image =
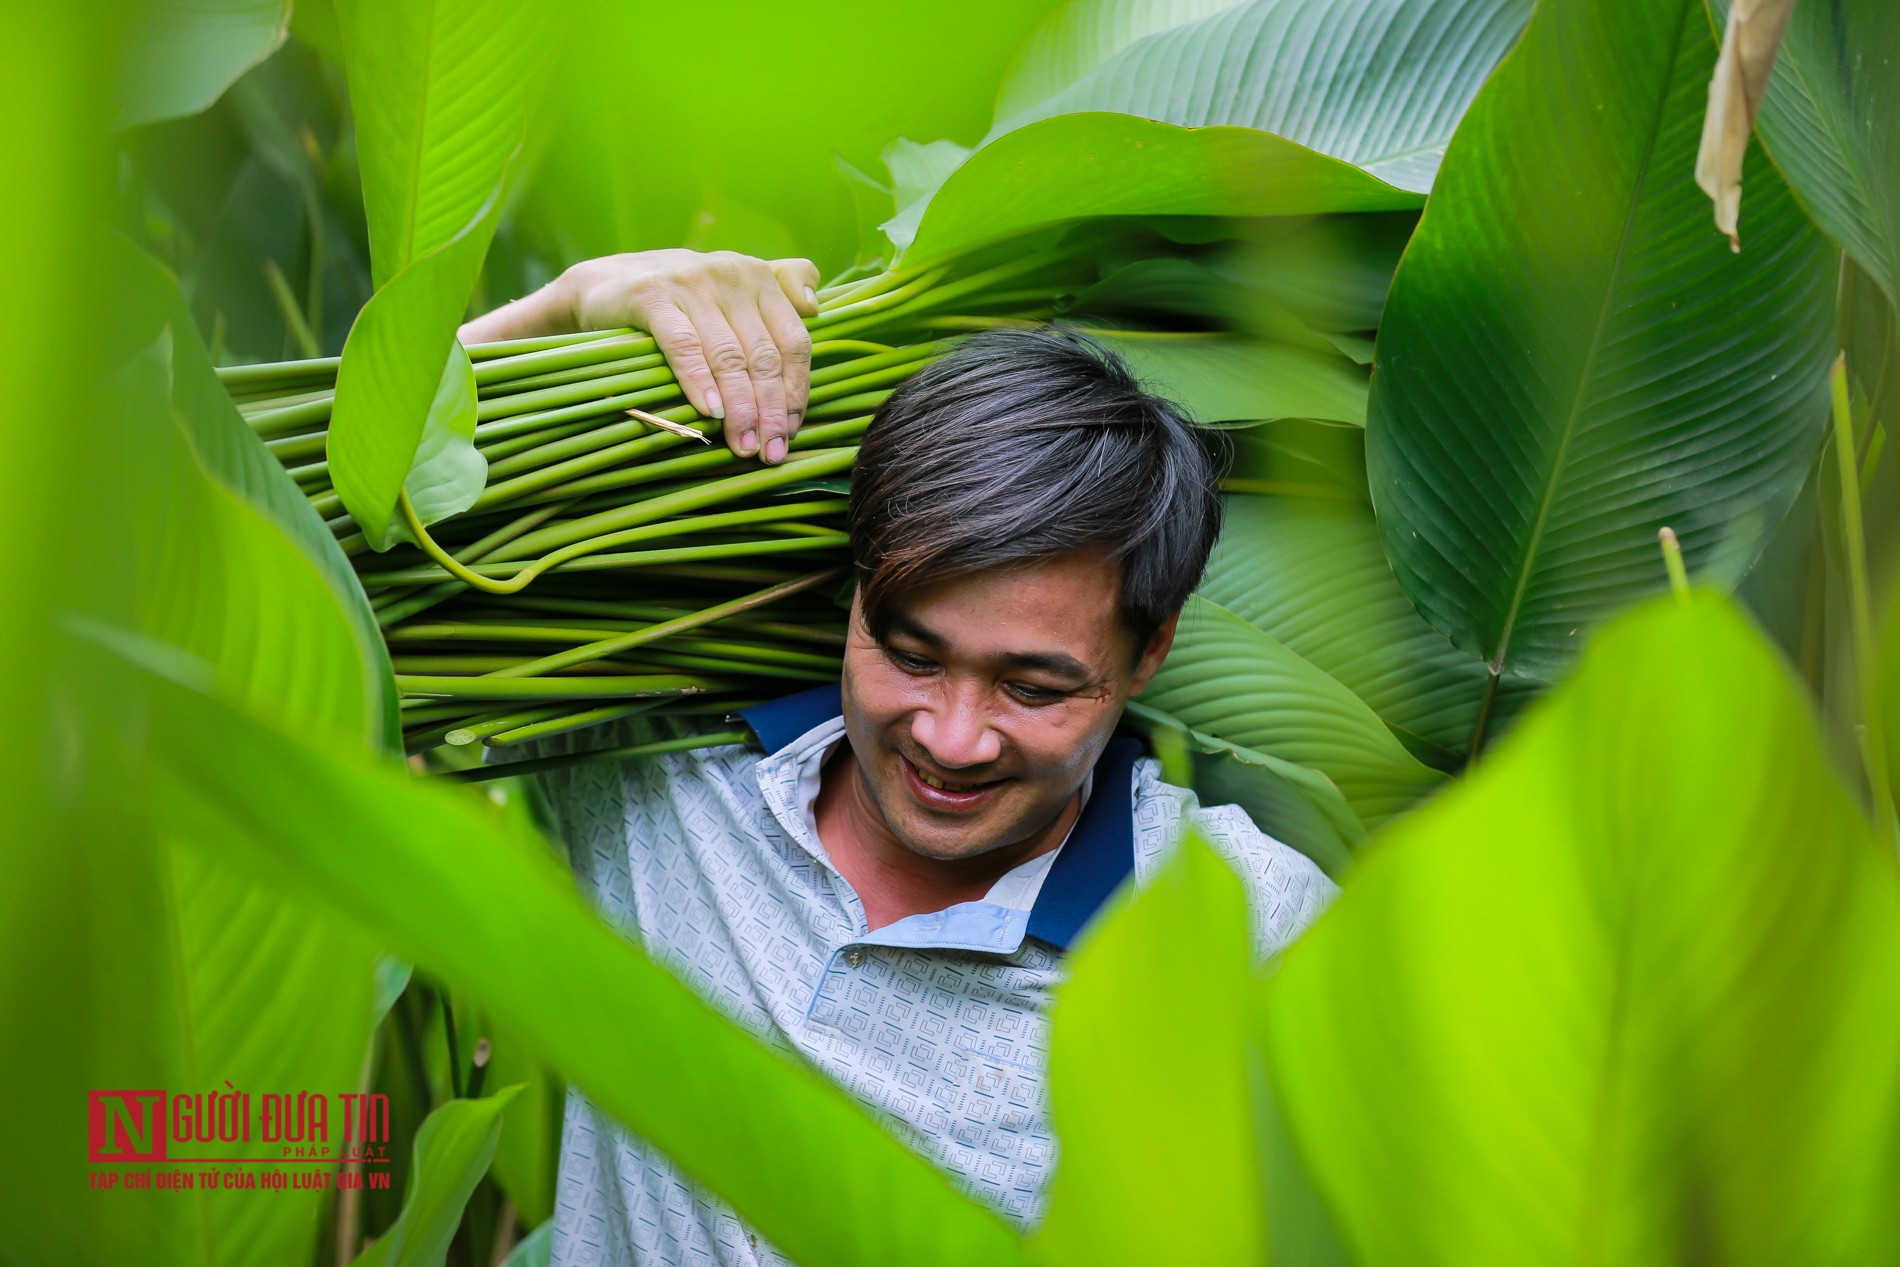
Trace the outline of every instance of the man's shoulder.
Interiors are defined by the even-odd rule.
[[[1239,874],[1248,892],[1257,949],[1262,956],[1279,951],[1317,917],[1339,889],[1309,857],[1262,831],[1240,805],[1202,806],[1195,792],[1163,781],[1158,761],[1146,758],[1137,763],[1135,775],[1135,864],[1137,885],[1146,883],[1179,845],[1189,824]]]

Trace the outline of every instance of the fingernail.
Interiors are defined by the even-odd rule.
[[[768,441],[765,451],[765,460],[769,463],[778,463],[784,458],[786,451],[786,443],[782,437],[774,436]]]
[[[803,294],[807,304],[815,308],[818,304],[818,300],[814,289],[807,285],[803,290]]]
[[[756,452],[758,445],[756,433],[752,431],[747,431],[741,435],[739,447],[742,455],[749,456]]]
[[[706,394],[708,406],[712,417],[717,420],[724,420],[725,414],[723,403],[716,389],[708,389]]]

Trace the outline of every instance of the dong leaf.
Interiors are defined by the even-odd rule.
[[[907,260],[917,264],[1040,225],[1097,215],[1282,215],[1416,208],[1463,108],[1524,23],[1526,0],[1256,0],[1135,41],[1068,87],[994,127],[985,144],[936,191],[920,214],[907,207],[898,222],[917,226],[913,240],[892,236]]]
[[[361,589],[337,581],[326,533],[222,393],[176,291],[151,262],[124,252],[114,292],[126,298],[113,346],[132,349],[108,378],[102,415],[116,460],[139,472],[126,513],[139,530],[128,543],[130,618],[147,635],[188,650],[227,695],[363,757],[385,731],[387,661],[364,652]],[[259,1101],[265,1092],[351,1088],[359,1075],[370,1030],[374,948],[358,928],[228,866],[223,825],[184,822],[154,809],[139,745],[162,748],[173,736],[137,699],[113,698],[113,717],[90,716],[87,764],[100,796],[125,798],[118,829],[134,841],[147,906],[155,915],[152,941],[117,966],[156,1003],[157,1019],[133,1032],[108,1032],[120,1084],[196,1092],[233,1087]],[[197,1189],[142,1209],[152,1263],[272,1263],[299,1256],[314,1228],[319,1193],[287,1192],[261,1202],[255,1192]],[[82,674],[81,698],[110,676]],[[222,1155],[268,1157],[246,1149]]]
[[[210,107],[234,81],[281,46],[289,30],[291,0],[144,0],[132,8],[128,28],[116,42],[120,59],[113,126],[123,128],[196,113]]]
[[[1338,875],[1349,862],[1352,851],[1367,833],[1364,825],[1332,781],[1317,770],[1247,748],[1186,727],[1179,720],[1135,698],[1125,705],[1130,722],[1147,728],[1157,747],[1169,741],[1188,751],[1193,786],[1203,805],[1238,804],[1260,830],[1305,854],[1330,875]],[[1157,731],[1172,732],[1165,741]]]
[[[920,216],[898,218],[917,222],[916,236],[908,243],[894,238],[907,264],[922,264],[1041,226],[1074,219],[1118,215],[1267,216],[1416,208],[1421,196],[1386,184],[1347,163],[1270,134],[1239,127],[1183,128],[1117,113],[1074,113],[1036,122],[984,145],[936,191]]]
[[[1749,248],[1737,256],[1707,228],[1707,205],[1692,179],[1702,105],[1715,53],[1706,18],[1694,0],[1549,0],[1474,104],[1451,147],[1427,211],[1395,277],[1380,330],[1368,425],[1368,475],[1385,547],[1405,594],[1457,646],[1503,672],[1546,678],[1563,668],[1592,626],[1615,608],[1662,585],[1656,530],[1673,526],[1692,571],[1754,558],[1797,492],[1824,428],[1832,269],[1823,243],[1759,155],[1748,164]]]
[[[459,344],[452,344],[424,425],[414,463],[403,485],[424,524],[431,523],[467,509],[480,493],[486,481],[487,462],[472,444],[477,417],[477,388],[470,359]]]
[[[365,716],[377,718],[383,740],[396,743],[396,694],[385,645],[365,595],[346,556],[305,497],[244,422],[212,368],[209,355],[187,311],[176,280],[148,256],[115,239],[113,258],[122,287],[114,314],[124,346],[142,346],[165,334],[171,350],[169,371],[170,419],[184,436],[202,475],[263,517],[299,550],[309,566],[315,566],[346,618],[363,672],[352,680],[363,695]],[[192,594],[191,602],[222,600],[228,592],[216,585],[210,595]]]
[[[442,1267],[472,1192],[488,1170],[503,1129],[503,1112],[520,1089],[510,1086],[487,1098],[450,1100],[430,1112],[414,1139],[410,1179],[398,1220],[354,1261],[354,1267]]]
[[[1181,333],[1153,333],[1104,329],[1090,334],[1123,358],[1149,389],[1183,406],[1193,419],[1205,423],[1296,418],[1363,424],[1367,382],[1362,370],[1331,348],[1320,351],[1240,336]]]
[[[1259,1171],[1253,1140],[1247,1009],[1251,962],[1248,906],[1241,881],[1201,838],[1191,833],[1140,890],[1124,891],[1074,951],[1068,980],[1058,992],[1051,1015],[1050,1110],[1061,1151],[1044,1219],[1028,1246],[1043,1263],[1150,1264],[1177,1260],[1188,1228],[1197,1262],[1230,1263],[1260,1262],[1264,1247]]]
[[[327,444],[331,475],[342,502],[374,548],[385,549],[397,539],[396,502],[420,460],[414,480],[437,494],[422,522],[465,508],[480,491],[486,468],[473,453],[474,400],[464,398],[453,338],[494,232],[507,175],[524,138],[529,90],[570,24],[572,4],[559,3],[550,10],[492,0],[472,6],[440,0],[346,1],[339,5],[376,288],[346,341]]]
[[[1233,492],[1370,504],[1365,480],[1364,428],[1347,424],[1314,422],[1302,419],[1284,419],[1260,425],[1227,429],[1224,438],[1233,454],[1221,487]],[[1244,537],[1233,548],[1244,549]]]
[[[1378,525],[1364,503],[1293,496],[1229,496],[1226,523],[1200,592],[1266,632],[1349,689],[1412,748],[1447,768],[1463,761],[1489,676],[1482,661],[1458,650],[1420,617],[1395,581],[1380,544]],[[1493,712],[1509,713],[1536,688],[1533,683],[1513,679],[1500,685]]]
[[[1173,650],[1141,698],[1141,703],[1214,740],[1314,769],[1332,781],[1362,824],[1374,828],[1407,808],[1441,782],[1443,776],[1414,759],[1367,705],[1343,685],[1242,616],[1204,596],[1195,595],[1183,611]]]
[[[397,952],[476,1000],[512,1033],[531,1036],[539,1051],[600,1105],[729,1202],[748,1223],[797,1261],[876,1264],[1021,1261],[1014,1235],[997,1215],[959,1194],[948,1177],[887,1132],[845,1092],[797,1057],[765,1046],[603,922],[584,902],[545,845],[517,825],[498,821],[463,790],[417,783],[400,767],[322,751],[210,695],[210,671],[157,648],[120,639],[115,647],[142,670],[139,680],[151,714],[173,740],[153,750],[162,809],[173,821],[226,825],[230,858],[278,890],[298,892],[373,929]],[[628,1017],[639,1017],[639,1041],[628,1042]]]
[[[995,116],[999,122],[1015,116],[1068,87],[1136,40],[1232,7],[1242,0],[1069,0],[1046,15],[1020,46],[997,92]]]
[[[999,120],[992,137],[1046,117],[1078,111],[1111,110],[1189,127],[1244,126],[1274,134],[1348,162],[1397,187],[1425,194],[1462,112],[1522,29],[1532,7],[1528,0],[1254,0],[1136,41],[1070,86],[1012,118]]]
[[[1793,6],[1756,123],[1758,135],[1806,210],[1878,283],[1891,303],[1900,308],[1900,7],[1885,0],[1806,0]],[[1732,0],[1709,0],[1717,21],[1725,21]],[[1754,186],[1749,186],[1743,214],[1753,213]],[[1751,232],[1743,232],[1744,250],[1755,249]]]
[[[1604,628],[1571,678],[1525,718],[1466,781],[1367,845],[1335,906],[1287,956],[1266,1000],[1263,1037],[1292,1135],[1354,1252],[1365,1267],[1537,1262],[1851,1264],[1892,1261],[1900,1254],[1900,1078],[1900,877],[1832,767],[1803,689],[1728,600],[1704,591],[1685,605],[1664,599]]]

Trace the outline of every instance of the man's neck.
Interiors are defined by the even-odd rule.
[[[920,855],[895,838],[870,795],[848,741],[826,761],[814,810],[819,837],[837,870],[851,886],[865,908],[868,930],[874,930],[911,915],[937,911],[959,903],[981,899],[1004,873],[1059,846],[1075,822],[1082,802],[1079,790],[1050,824],[1026,839],[970,857],[944,860]]]

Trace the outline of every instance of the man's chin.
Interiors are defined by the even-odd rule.
[[[977,856],[998,846],[998,833],[984,829],[983,823],[973,823],[949,830],[937,825],[920,823],[913,820],[899,824],[894,834],[906,848],[917,855],[939,861],[950,862]]]

